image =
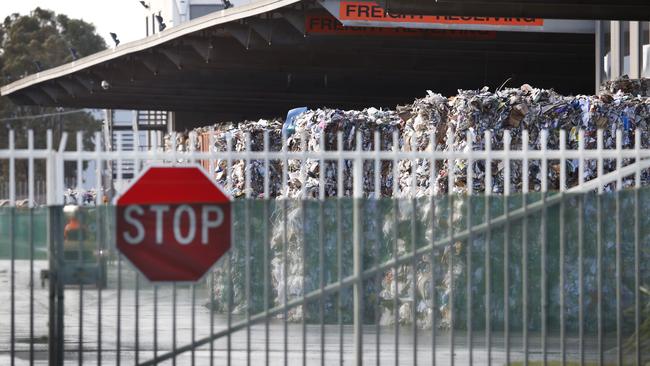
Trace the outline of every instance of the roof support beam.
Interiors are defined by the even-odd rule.
[[[160,72],[160,66],[159,61],[155,54],[147,52],[140,52],[134,56],[134,59],[139,62],[155,76],[158,76]]]
[[[84,93],[84,88],[79,85],[80,84],[69,79],[63,78],[61,78],[56,80],[57,84],[69,94],[72,98],[76,98],[80,94]]]
[[[30,88],[24,91],[24,95],[33,101],[35,105],[53,105],[57,103],[41,90],[36,88]]]
[[[182,70],[183,68],[182,58],[181,57],[180,52],[174,51],[167,49],[162,48],[158,51],[170,60],[176,66],[178,70]]]
[[[79,84],[83,86],[90,94],[94,93],[95,89],[95,81],[90,78],[84,76],[80,73],[74,73],[76,74],[72,74],[72,77],[79,82]]]
[[[194,39],[189,39],[184,42],[193,48],[192,49],[207,63],[211,61],[214,48],[213,42],[204,40]]]
[[[61,100],[64,95],[60,90],[53,86],[49,85],[42,85],[41,90],[51,98],[55,103],[59,102],[59,100]]]
[[[249,20],[250,27],[262,38],[266,41],[268,45],[272,45],[273,33],[273,27],[272,20],[266,19],[255,18]]]
[[[282,11],[281,13],[284,19],[293,27],[304,37],[306,37],[305,20],[305,15],[304,11],[296,10],[291,9],[291,10]]]
[[[250,25],[246,25],[237,23],[229,23],[225,25],[226,31],[243,46],[246,50],[263,48],[266,44],[264,39],[259,36],[256,32],[254,32]]]

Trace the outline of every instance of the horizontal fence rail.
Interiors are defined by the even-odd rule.
[[[104,151],[99,133],[89,143],[77,133],[75,151],[66,150],[68,136],[64,134],[56,147],[50,132],[43,148],[35,148],[32,132],[19,149],[13,132],[9,134],[8,149],[0,150],[0,166],[6,173],[4,207],[0,207],[0,288],[8,300],[0,305],[0,319],[8,325],[0,330],[0,364],[8,364],[240,364],[492,364],[562,362],[585,364],[644,364],[650,361],[650,223],[643,213],[650,203],[650,150],[642,131],[599,131],[593,136],[579,130],[571,137],[564,131],[542,131],[533,138],[524,130],[518,135],[468,134],[458,150],[436,144],[437,136],[425,136],[405,142],[400,136],[350,134],[320,135],[320,145],[312,146],[304,135],[282,136],[279,149],[271,149],[271,134],[235,136],[210,133],[205,147],[191,134],[187,142],[143,151]],[[152,285],[115,250],[113,197],[128,186],[121,163],[129,161],[137,172],[150,165],[200,164],[234,199],[233,210],[234,246],[205,278],[196,284]],[[84,229],[72,238],[66,226],[74,217]]]
[[[0,183],[6,204],[15,205],[16,187],[20,187],[21,196],[34,196],[37,187],[27,181],[16,182],[16,162],[41,162],[47,171],[39,181],[38,194],[51,194],[48,204],[65,204],[66,189],[72,189],[80,197],[86,192],[91,191],[93,204],[104,203],[104,196],[112,196],[124,186],[122,167],[124,163],[135,164],[136,172],[150,164],[177,164],[200,163],[231,193],[253,197],[290,197],[323,198],[329,196],[353,196],[357,187],[359,196],[386,197],[409,197],[418,194],[418,188],[425,187],[428,195],[452,192],[468,194],[479,193],[508,194],[518,192],[559,190],[586,191],[595,189],[600,192],[645,184],[650,180],[650,147],[641,130],[611,131],[598,130],[595,136],[588,137],[583,130],[571,134],[575,147],[567,148],[569,136],[565,130],[554,131],[552,139],[544,129],[531,142],[527,130],[522,130],[515,145],[509,130],[504,130],[499,142],[488,129],[477,145],[477,137],[469,131],[461,151],[439,146],[435,135],[413,138],[409,147],[395,132],[390,141],[382,141],[378,131],[370,138],[359,133],[353,135],[336,134],[334,146],[327,147],[325,134],[320,135],[320,146],[306,146],[306,136],[283,136],[279,150],[270,149],[268,131],[253,147],[250,133],[244,135],[237,150],[233,148],[234,138],[228,135],[222,138],[225,149],[218,150],[217,136],[211,134],[206,152],[195,150],[200,141],[192,134],[186,144],[177,146],[175,137],[167,150],[154,145],[150,151],[123,151],[118,144],[115,151],[104,151],[99,132],[93,137],[94,151],[84,150],[83,134],[76,134],[76,151],[66,151],[68,135],[63,134],[57,150],[53,150],[52,134],[48,132],[46,149],[34,149],[33,134],[29,134],[28,148],[16,149],[13,131],[9,137],[9,149],[0,150],[0,158],[9,177]],[[299,187],[291,192],[268,192],[269,185],[278,182],[294,184],[297,179]],[[107,181],[109,162],[117,162],[114,182]],[[361,166],[360,176],[355,179],[353,166]],[[94,185],[88,185],[88,175],[94,175]],[[558,146],[554,149],[547,147],[551,139]],[[332,184],[336,186],[332,194],[325,188]],[[242,166],[241,171],[233,171],[234,165]],[[93,172],[86,166],[93,163]],[[441,189],[432,189],[437,184]],[[427,145],[418,147],[424,141]]]

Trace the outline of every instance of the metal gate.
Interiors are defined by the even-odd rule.
[[[567,133],[558,131],[559,149],[548,149],[546,130],[530,144],[525,130],[517,147],[506,130],[502,148],[492,149],[493,137],[487,132],[482,146],[473,146],[474,136],[469,135],[465,151],[442,150],[430,144],[426,150],[406,149],[396,135],[384,150],[377,134],[372,149],[363,148],[361,135],[351,140],[339,134],[335,150],[312,151],[301,136],[293,136],[298,151],[290,151],[286,136],[279,151],[269,149],[269,134],[254,148],[248,135],[238,152],[228,137],[225,151],[186,151],[154,149],[144,152],[102,151],[98,134],[94,151],[83,151],[83,136],[77,135],[77,151],[66,151],[66,135],[55,151],[50,133],[45,148],[35,149],[31,132],[25,148],[17,148],[11,133],[8,150],[0,150],[0,159],[9,172],[9,198],[0,212],[1,291],[8,294],[0,305],[0,363],[5,364],[384,364],[535,364],[551,362],[590,364],[644,364],[650,358],[650,218],[644,215],[650,202],[649,180],[650,150],[642,146],[640,131],[599,132],[592,147],[580,131],[579,149],[566,149]],[[128,158],[138,170],[150,163],[186,164],[200,161],[232,193],[240,195],[234,204],[235,246],[204,280],[194,285],[150,285],[115,251],[112,235],[113,209],[103,198],[115,195],[105,183],[106,168]],[[25,165],[29,190],[26,202],[17,202],[15,183],[19,164]],[[46,170],[46,206],[34,200],[34,170]],[[84,163],[94,162],[95,188],[84,187]],[[79,187],[65,187],[70,171]],[[605,149],[604,138],[615,138],[615,148]],[[634,141],[632,148],[623,148],[624,139]]]

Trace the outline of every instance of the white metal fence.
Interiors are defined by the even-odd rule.
[[[94,150],[85,151],[77,134],[77,151],[66,151],[66,134],[56,148],[49,133],[45,149],[36,149],[30,132],[26,148],[16,149],[13,133],[9,137],[9,149],[0,151],[0,160],[8,171],[10,205],[16,205],[16,162],[27,163],[29,204],[34,207],[34,161],[45,163],[49,226],[39,228],[34,221],[35,208],[28,211],[25,263],[21,263],[18,221],[22,211],[12,208],[2,211],[0,249],[7,246],[9,309],[0,307],[3,319],[10,318],[9,334],[0,334],[0,346],[13,364],[22,351],[31,363],[38,363],[40,352],[48,352],[52,364],[73,358],[78,364],[131,362],[149,364],[170,360],[181,363],[229,363],[393,363],[484,364],[522,361],[637,362],[647,359],[643,327],[649,302],[645,294],[650,278],[648,221],[642,213],[650,197],[641,187],[649,183],[650,155],[641,131],[599,131],[588,139],[583,131],[577,132],[577,149],[567,149],[567,132],[551,132],[558,149],[548,149],[549,132],[543,131],[531,142],[525,130],[514,141],[508,130],[497,143],[488,130],[480,140],[469,134],[462,151],[441,150],[431,135],[423,145],[405,145],[396,134],[387,142],[378,134],[371,137],[336,135],[334,148],[321,150],[327,137],[322,134],[320,146],[309,146],[304,136],[283,137],[280,150],[270,150],[268,132],[256,146],[248,134],[237,148],[227,135],[223,151],[215,151],[218,137],[211,134],[208,151],[195,151],[195,137],[190,136],[189,151],[180,151],[173,138],[168,150],[156,147],[149,151],[104,151],[98,134]],[[236,245],[205,282],[192,286],[150,286],[122,260],[111,240],[110,207],[102,205],[116,193],[104,177],[118,176],[115,187],[123,190],[122,171],[107,173],[104,168],[130,159],[138,171],[150,163],[184,164],[201,162],[228,192],[244,199],[235,201]],[[81,278],[75,288],[66,287],[65,272],[82,265],[65,260],[61,204],[72,202],[70,188],[74,197],[86,197],[86,220],[96,226],[91,240],[99,254],[89,256],[105,271],[96,276],[97,291],[88,291]],[[40,294],[35,288],[34,265],[51,270],[48,347],[40,348],[36,343],[39,327],[33,318]],[[47,227],[49,238],[43,249],[49,254],[48,263],[39,263],[34,233]],[[95,161],[95,186],[85,188],[82,173],[86,161]],[[196,298],[203,295],[209,300],[207,317]],[[26,347],[16,342],[21,334],[31,339]],[[25,283],[30,295],[23,296],[16,283]],[[604,149],[606,137],[615,141],[612,148]],[[78,187],[65,186],[72,176]],[[29,274],[20,271],[27,264]]]
[[[9,148],[0,152],[0,161],[5,162],[7,199],[12,206],[17,198],[17,187],[21,187],[30,201],[34,202],[34,195],[43,191],[34,181],[34,161],[43,161],[46,166],[45,190],[47,194],[47,204],[64,204],[67,189],[92,193],[94,204],[104,203],[104,196],[115,194],[105,178],[109,162],[133,161],[138,172],[147,164],[163,162],[173,164],[203,161],[213,177],[218,169],[226,172],[217,178],[228,191],[247,198],[325,198],[330,196],[377,197],[409,197],[453,192],[471,195],[477,193],[491,194],[496,192],[508,195],[517,192],[546,191],[576,192],[617,190],[627,187],[639,187],[650,181],[650,152],[642,130],[612,131],[598,130],[588,147],[584,131],[577,132],[577,148],[567,149],[567,130],[553,131],[557,149],[548,149],[549,131],[543,130],[530,142],[527,130],[522,130],[515,149],[509,130],[504,130],[500,149],[491,148],[496,138],[486,130],[480,147],[473,144],[477,137],[469,132],[463,150],[443,150],[435,144],[436,136],[428,137],[425,149],[417,148],[415,138],[408,147],[395,132],[391,141],[380,141],[379,132],[372,136],[372,145],[365,147],[360,134],[356,136],[337,134],[335,148],[325,150],[325,134],[320,135],[320,146],[307,146],[306,137],[283,137],[281,150],[269,150],[269,133],[253,147],[249,135],[245,136],[243,149],[232,149],[233,140],[226,136],[226,149],[218,152],[214,138],[210,139],[210,151],[196,151],[196,136],[192,136],[188,151],[181,151],[174,138],[167,148],[155,146],[149,151],[122,151],[120,144],[114,151],[104,151],[99,133],[94,136],[95,149],[84,150],[81,133],[77,135],[77,151],[66,151],[68,135],[64,134],[56,149],[49,132],[45,149],[33,147],[33,135],[29,134],[27,148],[16,149],[13,131],[9,136]],[[95,162],[95,185],[91,188],[84,184],[83,174],[85,162]],[[16,182],[15,168],[16,160],[28,163],[27,181]],[[282,192],[272,196],[269,187],[272,179],[281,182]],[[120,168],[114,174],[120,190],[125,183]],[[287,195],[287,185],[296,181],[300,188]],[[235,162],[243,162],[244,170],[237,172],[231,171]],[[263,184],[254,188],[251,182],[256,172]],[[605,148],[605,133],[616,144],[610,148]],[[292,142],[300,147],[299,151],[289,151],[287,147]],[[263,168],[253,173],[252,162]],[[308,171],[315,164],[326,169]],[[385,191],[386,181],[391,185],[389,193]],[[501,180],[499,190],[495,186],[495,180]],[[406,168],[399,165],[404,162],[410,162]],[[278,163],[277,172],[273,172],[274,163]],[[356,145],[348,140],[357,138]],[[326,187],[334,185],[330,192]],[[437,182],[441,188],[434,187]]]

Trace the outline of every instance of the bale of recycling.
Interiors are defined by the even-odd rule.
[[[398,151],[466,150],[467,131],[472,131],[474,150],[485,148],[484,131],[492,131],[492,149],[502,149],[505,129],[511,132],[513,150],[521,148],[521,130],[529,130],[531,149],[539,149],[541,130],[549,130],[548,149],[558,149],[561,128],[568,132],[567,149],[577,149],[580,128],[585,130],[585,149],[596,147],[596,128],[604,129],[605,148],[614,148],[616,129],[623,130],[623,147],[633,147],[635,130],[639,129],[644,148],[649,144],[650,100],[635,95],[604,92],[597,96],[564,97],[550,90],[536,89],[524,84],[520,89],[464,91],[449,99],[429,92],[426,97],[392,112],[371,108],[361,111],[345,111],[326,109],[306,111],[295,119],[288,141],[288,150],[300,152],[304,137],[308,151],[335,150],[337,132],[343,133],[343,150],[356,149],[355,132],[361,131],[364,151],[374,149],[374,131],[379,131],[382,150],[392,150],[393,133],[398,133]],[[466,327],[468,319],[463,316],[468,306],[476,312],[471,325],[485,324],[486,261],[499,270],[490,274],[493,293],[502,294],[506,291],[504,272],[508,269],[508,298],[512,327],[520,327],[523,278],[521,243],[525,241],[523,226],[539,233],[542,226],[542,214],[509,225],[508,233],[477,234],[470,239],[445,242],[410,264],[387,270],[365,285],[368,308],[378,309],[365,314],[383,324],[410,323],[415,313],[419,327],[450,326],[454,315],[454,327]],[[488,207],[494,217],[502,214],[506,205],[511,210],[521,206],[521,195],[503,199],[505,164],[494,160],[492,167],[492,199],[468,195],[467,169],[473,169],[473,193],[485,193],[485,162],[478,161],[469,166],[462,160],[431,163],[428,159],[398,160],[397,181],[393,182],[392,161],[380,164],[380,196],[395,199],[383,207],[380,200],[364,217],[364,244],[364,264],[379,264],[424,245],[444,239],[451,232],[461,232],[471,221],[473,225],[484,220]],[[294,200],[274,201],[269,220],[260,219],[270,225],[272,301],[276,306],[318,288],[322,280],[326,285],[339,278],[339,270],[345,277],[352,253],[350,208],[337,208],[351,201],[342,201],[310,208],[311,203]],[[338,196],[337,163],[308,161],[301,167],[300,160],[288,160],[287,165],[287,186],[282,186],[282,162],[273,162],[270,170],[271,198],[298,199],[318,197],[320,169],[324,169],[325,197]],[[244,169],[252,169],[251,198],[261,193],[264,170],[254,162],[235,161],[228,180],[225,161],[218,161],[215,174],[224,187],[229,180],[234,197],[244,196]],[[243,131],[269,131],[275,140],[270,149],[277,151],[282,124],[259,121],[218,128],[217,144],[224,151],[227,136],[233,138],[233,149],[243,151]],[[541,235],[529,234],[529,283],[541,284]],[[574,326],[577,318],[577,278],[575,272],[568,272],[565,279],[567,325]],[[539,161],[530,160],[528,192],[541,192],[542,179]],[[503,323],[504,296],[492,296],[490,316],[496,328]],[[522,192],[522,162],[511,162],[511,193]],[[374,163],[364,165],[364,195],[374,198]],[[343,163],[343,198],[352,195],[352,163],[347,161]],[[554,240],[561,227],[558,213],[545,218],[546,232]],[[548,189],[559,189],[559,162],[549,162]],[[547,248],[549,273],[559,273],[559,247]],[[566,167],[568,187],[578,183],[578,162],[569,160]],[[335,317],[337,298],[329,298],[325,305],[327,320]],[[306,314],[301,307],[291,310],[288,315],[293,321],[315,313],[308,307]],[[585,161],[585,180],[596,176],[596,161]],[[584,257],[584,267],[593,271],[595,260],[592,252]],[[541,308],[538,296],[528,300],[531,314]],[[551,294],[559,293],[558,276],[548,280]],[[319,271],[321,253],[317,248],[322,237],[326,269]],[[585,212],[595,212],[595,200],[587,200],[583,205]],[[617,169],[614,161],[604,160],[604,173]],[[453,170],[452,192],[448,192],[449,165]],[[633,177],[624,177],[623,184],[627,187],[634,185]],[[224,277],[220,273],[217,290],[223,292]],[[238,310],[244,305],[241,295],[234,299]],[[531,329],[539,328],[541,319],[531,320]],[[242,283],[236,281],[234,294],[241,294]],[[251,145],[254,150],[262,147],[259,137]],[[344,296],[342,307],[347,308],[352,296]],[[234,268],[241,273],[244,261],[237,261]],[[645,170],[641,176],[644,186],[650,179]],[[593,226],[584,224],[588,235],[594,235]],[[235,248],[232,255],[237,257],[242,250]],[[548,300],[557,307],[557,296]],[[606,246],[611,247],[612,239],[605,239]],[[510,242],[506,256],[504,242]],[[569,230],[566,235],[575,235],[576,230]],[[337,253],[337,245],[342,245],[341,253]],[[588,299],[585,306],[594,307]],[[627,284],[623,293],[631,291]],[[320,145],[322,135],[326,146]]]
[[[511,150],[521,149],[521,130],[528,130],[530,138],[530,149],[539,149],[541,145],[541,130],[549,130],[548,149],[558,149],[560,145],[560,130],[566,130],[568,149],[578,149],[579,129],[584,130],[586,150],[596,148],[597,129],[604,129],[604,149],[611,149],[616,147],[616,130],[623,130],[623,148],[634,148],[635,133],[641,133],[642,148],[649,146],[648,129],[650,106],[649,99],[622,93],[613,94],[605,93],[598,96],[564,97],[552,91],[535,89],[526,85],[519,89],[507,89],[493,94],[486,90],[476,91],[462,91],[451,102],[451,112],[446,150],[459,150],[466,149],[467,132],[472,131],[474,148],[479,151],[485,148],[484,131],[492,131],[492,149],[503,149],[503,131],[509,130],[512,137]],[[504,256],[504,241],[522,243],[522,223],[515,223],[508,237],[486,239],[480,235],[471,244],[474,253],[479,253],[478,264],[487,245],[494,247],[490,261],[493,268],[503,269],[507,262],[511,284],[520,284],[509,289],[512,313],[509,325],[521,329],[521,306],[512,306],[522,298],[522,273],[521,258],[521,245],[511,245],[509,256]],[[575,271],[565,271],[564,289],[559,288],[560,276],[549,276],[549,285],[555,297],[550,298],[551,305],[558,306],[558,293],[562,290],[566,296],[565,313],[567,327],[575,328],[578,320],[578,277]],[[464,166],[462,161],[453,161],[455,192],[466,193],[465,183],[468,169],[472,169],[474,179],[473,192],[484,193],[485,162],[476,162],[470,167]],[[529,192],[541,191],[541,179],[548,179],[549,190],[560,190],[560,161],[549,163],[548,177],[541,177],[540,161],[530,160],[529,165]],[[462,291],[468,280],[463,277],[467,263],[468,242],[464,242],[456,260],[462,267],[454,282],[460,286],[454,308],[458,313],[463,311],[468,290]],[[531,284],[541,284],[541,276],[560,273],[558,247],[548,250],[549,262],[546,275],[538,271],[528,275]],[[578,223],[570,220],[578,216],[577,212],[555,220],[549,220],[560,215],[558,210],[556,216],[548,215],[548,233],[558,232],[561,228],[559,220],[567,220],[575,225],[569,229],[564,228],[565,235],[573,235],[575,241]],[[505,166],[503,161],[492,163],[492,194],[503,194]],[[522,192],[522,162],[510,162],[512,193]],[[578,161],[568,160],[566,168],[568,188],[579,184]],[[584,167],[585,181],[597,177],[597,162],[587,160]],[[485,296],[484,282],[474,277],[472,293],[474,299]],[[540,242],[535,250],[529,249],[529,260],[534,265],[540,263]],[[593,272],[596,260],[594,252],[584,258],[584,264],[588,270]],[[504,294],[504,276],[498,275],[496,286],[491,286],[495,293]],[[479,302],[471,305],[479,315],[473,319],[482,325],[483,304]],[[596,199],[583,202],[585,212],[595,212]],[[540,218],[532,217],[526,224],[531,231],[538,229]],[[615,161],[605,160],[604,174],[617,169]],[[585,235],[594,235],[595,226],[584,222]],[[641,185],[648,185],[650,177],[647,170],[641,173]],[[529,306],[533,309],[540,309],[539,297],[532,297]],[[635,182],[633,176],[622,179],[624,187],[632,187]],[[492,309],[503,309],[505,304],[497,297]],[[503,322],[503,312],[491,315],[494,322]],[[574,247],[565,254],[567,258],[578,258]],[[450,313],[449,302],[443,299],[443,313]],[[574,208],[577,198],[569,198],[565,206]],[[593,298],[585,299],[585,307],[594,308]],[[604,307],[613,309],[612,297],[608,297]],[[630,283],[623,283],[623,292],[631,293]],[[539,330],[540,320],[528,325]],[[605,187],[605,191],[614,191],[614,183]],[[611,248],[613,244],[610,237],[604,245]],[[502,206],[509,203],[504,199],[497,199]],[[594,284],[586,283],[591,289],[595,288]],[[463,206],[461,212],[470,212]],[[558,312],[553,312],[551,317],[556,317]],[[447,175],[443,168],[441,176]],[[630,253],[627,259],[635,257]],[[612,291],[611,286],[604,291]],[[559,322],[557,318],[549,321]]]

